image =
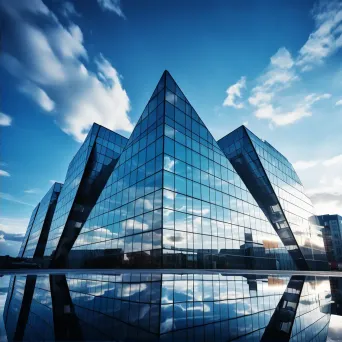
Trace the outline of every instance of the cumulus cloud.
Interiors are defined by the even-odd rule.
[[[26,231],[27,225],[28,227],[29,218],[18,218],[4,217],[0,217],[0,229],[3,233],[12,234],[16,234],[23,235]]]
[[[10,116],[0,112],[0,126],[9,126],[11,125],[12,119]]]
[[[241,93],[242,89],[246,89],[246,77],[242,76],[239,81],[233,85],[232,85],[226,90],[227,96],[223,103],[223,106],[229,106],[233,107],[237,109],[240,109],[244,107],[243,103],[238,103],[235,101],[242,97]]]
[[[308,117],[312,115],[312,108],[313,104],[321,100],[330,98],[332,94],[324,94],[318,95],[313,93],[308,95],[301,101],[295,105],[293,109],[288,111],[284,110],[281,106],[275,107],[270,103],[259,106],[255,112],[255,116],[260,119],[268,119],[277,126],[282,126],[286,125],[291,124],[305,117]]]
[[[47,8],[41,0],[8,2],[4,0],[0,0],[0,11],[2,12],[7,29],[3,34],[13,43],[3,51],[0,62],[3,67],[23,84],[20,89],[36,101],[39,106],[46,111],[54,114],[57,122],[61,129],[78,141],[83,141],[92,123],[96,122],[113,130],[132,131],[133,126],[128,115],[130,108],[130,103],[128,95],[122,85],[122,79],[108,59],[101,55],[95,59],[95,70],[91,70],[86,66],[92,63],[83,44],[84,40],[82,30],[70,21],[67,27],[62,25],[54,13]],[[44,22],[44,25],[37,25],[38,22]]]
[[[316,214],[338,214],[342,215],[342,180],[341,175],[342,155],[337,155],[326,159],[318,160],[299,161],[293,164],[296,170],[297,170],[301,177],[305,182],[306,193],[310,198],[314,205]]]
[[[338,100],[335,105],[338,106],[342,106],[342,99],[340,100]]]
[[[302,71],[307,71],[312,69],[316,65],[322,64],[326,58],[335,53],[338,49],[342,47],[342,3],[339,1],[324,1],[316,5],[312,12],[315,25],[315,30],[310,35],[308,39],[300,50],[295,64],[300,67]]]
[[[10,175],[7,171],[3,170],[0,170],[0,176],[10,177]]]
[[[98,3],[103,10],[110,11],[115,13],[119,16],[125,19],[126,18],[121,8],[121,0],[97,0]]]
[[[24,236],[24,232],[23,234],[18,234],[8,233],[4,232],[6,231],[0,230],[0,238],[1,236],[3,240],[10,241],[15,241],[19,242],[23,240]]]
[[[307,94],[301,99],[293,101],[288,101],[284,104],[280,96],[282,92],[289,88],[296,82],[301,80],[296,70],[294,61],[290,53],[286,48],[282,47],[270,58],[270,62],[265,72],[258,78],[256,86],[252,90],[248,102],[255,108],[254,115],[260,119],[267,119],[270,123],[270,127],[277,126],[283,126],[291,124],[301,119],[312,115],[313,105],[317,102],[331,97],[331,94],[326,93],[320,94],[313,93]]]

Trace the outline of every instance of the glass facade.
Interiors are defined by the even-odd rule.
[[[278,269],[327,269],[327,263],[321,229],[312,213],[312,204],[304,194],[302,185],[291,165],[278,151],[243,127],[236,130],[222,139],[217,143],[170,74],[165,70],[129,139],[98,125],[94,124],[81,147],[71,162],[54,213],[44,255],[52,260],[51,267],[90,267],[201,268]],[[35,217],[39,217],[46,207],[42,202],[32,215],[25,244],[30,246],[29,235],[35,231]]]
[[[304,192],[303,186],[289,161],[267,142],[260,139],[245,127],[243,125],[217,142],[223,151],[245,183],[262,210],[283,242],[299,269],[328,269],[328,265],[323,241],[322,228],[313,213],[313,207],[311,202]]]
[[[41,257],[43,256],[52,219],[56,206],[57,201],[62,188],[62,184],[58,183],[54,183],[50,189],[43,198],[33,211],[30,220],[25,237],[18,255],[25,258]]]
[[[67,340],[112,341],[273,341],[326,341],[330,316],[331,293],[328,278],[297,276],[261,275],[248,275],[201,272],[182,274],[169,272],[165,273],[138,272],[130,273],[73,273],[57,275],[37,275],[24,318],[18,326],[18,308],[23,308],[22,299],[26,294],[27,288],[23,290],[26,276],[18,277],[12,296],[8,296],[7,308],[4,317],[9,342],[15,340],[13,332],[18,340],[35,341]]]
[[[91,129],[81,147],[74,157],[69,166],[62,191],[58,200],[55,212],[53,218],[44,256],[54,256],[55,261],[63,264],[65,257],[70,249],[89,214],[110,174],[113,170],[124,146],[126,145],[127,139],[120,135],[94,123]]]
[[[270,224],[262,211],[198,115],[168,72],[165,71],[134,130],[102,192],[73,246],[69,257],[76,266],[115,266],[185,268],[232,268],[295,269],[294,264],[283,243]]]

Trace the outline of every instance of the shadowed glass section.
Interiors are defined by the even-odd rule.
[[[299,269],[314,269],[325,270],[329,268],[326,257],[321,229],[318,225],[318,221],[313,215],[313,208],[309,199],[304,193],[303,187],[291,164],[276,150],[268,143],[260,139],[243,126],[237,129],[220,140],[219,144],[246,185],[283,242]]]
[[[20,330],[24,333],[16,340],[35,341],[59,340],[70,341],[80,340],[99,341],[230,341],[240,340],[247,341],[326,341],[330,319],[331,292],[329,278],[319,277],[268,275],[252,275],[199,272],[183,274],[166,272],[155,273],[147,271],[103,274],[99,273],[72,273],[56,275],[39,275],[31,292],[31,304],[26,306],[26,320],[19,325],[17,308],[23,307],[22,285],[16,287],[7,311],[5,322],[9,341],[13,341],[13,331]],[[25,285],[25,277],[20,281]]]

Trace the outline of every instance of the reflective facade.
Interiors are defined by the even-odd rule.
[[[168,72],[166,71],[162,76],[103,190],[75,242],[69,255],[72,266],[107,267],[119,266],[130,267],[205,268],[250,268],[273,269],[295,269],[294,264],[286,249],[255,200],[198,115]]]
[[[289,161],[267,142],[260,139],[245,127],[242,126],[218,141],[218,143],[246,185],[282,241],[299,269],[323,270],[328,268],[322,233],[322,228],[313,213],[313,207],[311,202],[304,192],[302,184]]]
[[[63,188],[59,197],[53,218],[44,256],[49,256],[53,255],[55,263],[64,265],[65,257],[68,253],[90,212],[114,167],[123,148],[127,144],[127,139],[116,133],[94,123],[84,142],[74,157],[69,166],[66,176]]]
[[[23,316],[23,297],[28,297],[25,276],[17,278],[12,295],[8,296],[4,317],[8,340],[43,341],[59,340],[72,341],[79,340],[100,341],[276,341],[326,341],[330,317],[331,293],[328,278],[297,276],[225,274],[221,273],[199,272],[183,274],[173,273],[117,273],[113,274],[75,273],[56,275],[43,275],[35,276],[35,283],[30,292],[30,301],[26,301],[26,312]],[[22,316],[19,325],[18,314]]]
[[[301,183],[289,162],[269,144],[262,141],[243,127],[226,136],[217,143],[197,113],[169,73],[165,70],[129,139],[98,125],[94,124],[83,144],[69,165],[63,188],[59,197],[53,218],[44,255],[52,260],[51,267],[74,267],[199,268],[280,269],[323,269],[328,268],[321,231],[312,215],[312,204],[304,194]],[[38,215],[39,209],[31,216]]]
[[[327,254],[330,263],[335,263],[335,268],[338,267],[337,264],[342,262],[342,217],[339,215],[321,215],[317,217],[321,225],[324,226],[323,233],[324,241]]]
[[[32,213],[26,233],[21,247],[18,256],[26,258],[41,257],[43,256],[48,236],[50,229],[52,218],[55,212],[56,204],[62,188],[62,184],[58,183],[54,183],[50,189],[40,202],[35,208]]]

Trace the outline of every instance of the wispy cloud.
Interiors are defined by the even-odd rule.
[[[34,205],[33,205],[15,197],[10,194],[6,193],[0,192],[0,198],[4,200],[20,204],[26,205],[32,207],[34,207]]]
[[[48,181],[52,184],[57,183],[63,183],[63,182],[55,180],[50,180]]]
[[[31,189],[24,190],[25,193],[30,194],[37,194],[41,193],[41,189],[35,188]]]
[[[294,163],[293,164],[294,168],[297,170],[304,170],[320,165],[318,166],[322,166],[329,167],[334,165],[341,164],[342,166],[342,154],[341,154],[322,160],[301,160]]]
[[[335,156],[329,159],[323,161],[323,165],[326,166],[330,166],[335,165],[341,163],[342,165],[342,154]]]
[[[254,109],[254,115],[259,119],[267,120],[271,129],[275,126],[285,126],[296,122],[302,119],[313,115],[315,104],[320,101],[332,97],[329,93],[322,92],[312,93],[305,92],[305,87],[302,87],[300,94],[295,87],[302,82],[303,72],[324,63],[327,57],[331,55],[342,47],[342,3],[337,1],[330,1],[328,2],[322,2],[316,6],[312,12],[312,16],[315,24],[315,28],[299,51],[292,56],[290,52],[286,47],[282,47],[271,57],[268,65],[264,72],[255,80],[255,85],[251,90],[249,95],[248,102]],[[235,106],[234,97],[235,92],[240,97],[239,89],[232,88],[232,96],[227,96],[226,100],[230,106],[241,109],[244,105]],[[338,100],[335,105],[342,105],[342,100]]]
[[[43,89],[40,88],[33,83],[31,82],[27,82],[19,87],[19,90],[25,94],[32,98],[32,100],[36,102],[43,110],[47,112],[51,112],[55,107],[55,104]]]
[[[0,112],[0,126],[10,126],[12,122],[12,118],[8,115]]]
[[[342,99],[340,100],[338,100],[335,105],[338,106],[342,106]]]
[[[313,167],[317,165],[321,162],[318,160],[313,160],[311,161],[298,161],[293,164],[293,166],[295,169],[296,170],[305,170]]]
[[[7,171],[3,170],[0,170],[0,176],[10,177],[10,175]]]
[[[121,8],[121,0],[97,0],[98,3],[103,10],[105,10],[110,11],[115,13],[119,16],[125,19],[127,19],[126,18]]]
[[[132,131],[133,126],[128,115],[130,108],[130,103],[128,95],[122,85],[122,79],[109,60],[100,54],[95,60],[95,71],[90,70],[87,65],[94,65],[85,48],[81,29],[69,20],[68,26],[62,25],[55,14],[40,0],[29,2],[9,2],[5,0],[0,0],[0,11],[6,25],[5,38],[14,43],[5,48],[0,58],[1,65],[10,73],[19,80],[20,84],[30,85],[25,89],[25,93],[35,100],[41,108],[54,114],[58,125],[67,133],[79,141],[83,141],[89,129],[94,121],[113,130],[119,130]],[[44,21],[44,29],[34,22]],[[113,5],[121,5],[114,1]],[[107,8],[111,2],[106,3]]]
[[[237,103],[236,101],[242,97],[241,93],[242,89],[246,89],[246,77],[242,76],[238,82],[232,85],[226,90],[227,96],[223,103],[223,106],[227,106],[237,108],[235,109],[240,109],[244,107],[243,103],[241,102]]]
[[[312,13],[316,28],[310,35],[308,39],[300,50],[295,64],[300,67],[301,71],[307,71],[312,69],[316,65],[322,64],[326,58],[335,53],[338,49],[342,47],[342,31],[341,27],[342,21],[342,3],[339,1],[322,1],[315,6]]]
[[[69,18],[73,16],[79,17],[80,16],[81,16],[79,12],[76,9],[73,2],[66,1],[61,4],[60,12],[64,17]]]

